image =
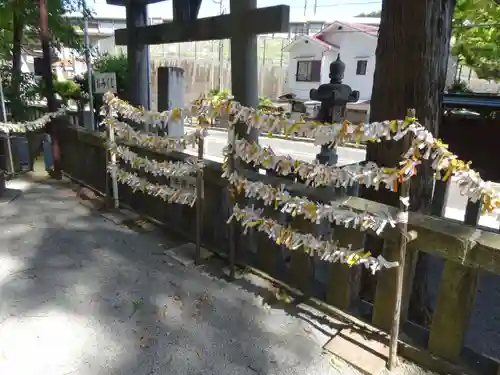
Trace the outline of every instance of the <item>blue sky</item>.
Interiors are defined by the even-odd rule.
[[[290,5],[291,9],[291,21],[299,21],[304,19],[304,6],[307,1],[307,8],[306,19],[310,20],[314,19],[329,22],[337,20],[349,19],[360,13],[365,13],[380,10],[381,6],[381,0],[258,0],[258,6],[262,7],[281,4]],[[106,17],[125,17],[125,11],[124,7],[107,5],[105,0],[87,0],[88,5],[95,10],[97,16]],[[157,17],[170,18],[172,15],[172,8],[171,1],[166,1],[150,5],[148,11],[150,17]],[[212,16],[218,14],[220,5],[212,0],[203,0],[200,12],[201,17]],[[221,0],[226,11],[229,10],[229,0]],[[317,5],[316,16],[314,13],[314,5],[315,1]]]

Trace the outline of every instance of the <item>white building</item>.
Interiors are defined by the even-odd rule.
[[[289,60],[287,84],[290,93],[294,94],[300,99],[309,99],[309,93],[311,89],[316,88],[321,84],[329,82],[329,67],[339,54],[346,67],[343,83],[350,85],[352,89],[360,92],[359,106],[366,105],[372,95],[373,77],[375,66],[375,53],[377,42],[379,19],[374,19],[370,21],[363,20],[365,23],[351,23],[336,21],[331,24],[314,36],[303,35],[298,37],[284,48],[289,54]]]

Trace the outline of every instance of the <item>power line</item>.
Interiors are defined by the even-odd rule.
[[[356,5],[363,5],[380,4],[381,6],[382,2],[380,1],[366,1],[364,2],[346,2],[334,4],[324,5],[326,4],[317,4],[317,1],[314,5],[314,8],[327,8],[343,6]],[[292,8],[303,8],[302,5],[292,5],[294,6],[289,6]],[[307,0],[305,0],[305,4],[304,8],[308,7],[307,6]]]

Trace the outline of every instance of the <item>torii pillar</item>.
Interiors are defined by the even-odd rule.
[[[136,30],[140,27],[146,27],[148,23],[147,5],[159,2],[164,0],[107,0],[107,4],[125,6],[126,8],[126,26],[129,33],[127,41],[127,58],[130,83],[130,89],[127,93],[127,99],[132,105],[141,106],[148,110],[150,109],[150,89],[149,85],[150,77],[150,69],[149,46],[139,42],[136,37]]]

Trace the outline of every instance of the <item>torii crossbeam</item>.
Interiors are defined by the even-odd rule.
[[[256,36],[260,34],[282,32],[288,32],[290,7],[283,5],[257,9],[256,0],[230,0],[230,14],[197,19],[202,0],[172,0],[174,18],[172,22],[157,25],[147,26],[147,4],[159,2],[163,0],[107,0],[108,4],[127,6],[127,29],[115,30],[115,42],[119,45],[127,45],[128,55],[132,81],[132,95],[129,99],[132,104],[148,107],[149,103],[148,86],[148,59],[146,46],[152,44],[159,44],[213,40],[218,39],[231,39],[232,89],[234,97],[246,105],[256,106],[258,101],[257,80],[257,47]]]

